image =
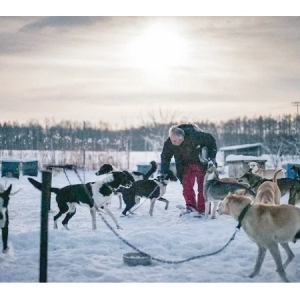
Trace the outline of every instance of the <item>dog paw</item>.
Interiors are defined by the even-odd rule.
[[[2,251],[3,254],[7,254],[9,251],[9,247],[8,247]]]

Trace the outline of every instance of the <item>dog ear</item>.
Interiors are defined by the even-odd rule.
[[[4,193],[8,196],[10,195],[12,188],[12,184],[10,184],[10,185],[7,189],[7,191],[6,189]]]

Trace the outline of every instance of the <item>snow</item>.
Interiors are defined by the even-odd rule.
[[[254,156],[240,155],[229,154],[226,158],[226,162],[231,162],[238,161],[236,162],[243,161],[261,161],[265,162],[267,160],[261,157]]]
[[[47,282],[52,283],[166,283],[159,286],[168,297],[175,291],[177,297],[188,295],[185,286],[172,284],[171,288],[167,283],[282,283],[271,255],[267,253],[260,275],[252,279],[248,277],[254,266],[258,248],[246,235],[242,229],[238,231],[233,241],[220,253],[182,263],[164,263],[153,260],[151,266],[129,266],[123,263],[123,254],[134,251],[117,236],[103,221],[97,214],[97,230],[92,230],[91,218],[88,207],[78,205],[76,214],[69,223],[69,231],[65,230],[61,223],[63,218],[59,218],[58,229],[53,229],[53,216],[58,211],[54,195],[52,195],[49,217]],[[180,182],[171,182],[164,197],[170,201],[169,209],[164,211],[164,203],[156,201],[153,217],[149,217],[150,200],[141,200],[142,204],[131,217],[122,217],[117,196],[113,197],[111,208],[123,230],[117,230],[109,216],[103,215],[118,235],[134,246],[156,258],[174,262],[198,256],[214,253],[223,247],[230,239],[236,230],[237,222],[230,216],[218,215],[216,220],[184,217],[179,217],[180,210],[175,206],[184,204]],[[10,250],[8,254],[0,254],[0,283],[38,283],[39,279],[41,193],[29,183],[26,176],[21,176],[20,179],[2,177],[0,182],[6,186],[13,184],[13,192],[22,188],[17,194],[11,197],[9,207],[10,219],[9,244]],[[69,184],[68,180],[73,184],[80,183],[83,177],[87,181],[98,180],[93,171],[87,171],[84,176],[79,172],[79,177],[70,169],[66,174],[62,172],[52,178],[52,186],[61,187]],[[300,248],[299,243],[289,245],[296,256],[286,270],[288,279],[295,283],[300,283]],[[117,293],[122,297],[126,293],[132,293],[131,300],[137,291],[132,285],[122,285],[115,288],[108,288],[110,295]],[[139,290],[139,297],[153,295],[154,290],[148,290],[146,284],[146,289]],[[220,293],[221,297],[227,289],[213,290],[213,294]],[[47,295],[56,294],[56,289],[47,288]],[[203,296],[205,285],[201,285],[199,297]],[[272,292],[277,291],[278,284],[272,286]],[[248,296],[257,289],[252,289],[246,292]],[[208,291],[212,293],[212,286],[208,285]],[[94,291],[100,295],[102,288]],[[40,171],[37,180],[42,181]],[[193,295],[197,297],[198,286]],[[284,197],[282,202],[287,203],[287,197]],[[66,291],[70,296],[70,287]],[[77,289],[72,286],[73,293]],[[286,255],[282,252],[283,260]],[[11,294],[11,288],[7,287]],[[43,296],[46,290],[42,290]],[[232,293],[231,289],[227,293]]]
[[[243,149],[253,147],[262,146],[262,143],[256,143],[252,144],[248,144],[236,145],[232,146],[222,147],[219,149],[220,151],[231,150]]]

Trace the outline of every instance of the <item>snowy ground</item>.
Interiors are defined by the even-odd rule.
[[[218,254],[178,264],[171,264],[152,261],[151,266],[128,266],[123,263],[123,254],[133,251],[130,247],[122,242],[107,226],[98,215],[97,220],[98,230],[92,231],[89,209],[84,206],[78,206],[76,214],[69,223],[70,231],[65,230],[61,224],[61,217],[58,230],[53,229],[53,216],[57,209],[55,199],[53,194],[51,202],[52,211],[49,215],[48,266],[47,278],[50,283],[208,283],[280,283],[281,279],[275,271],[275,264],[270,254],[267,253],[260,275],[252,279],[247,277],[253,269],[257,253],[257,247],[245,234],[242,230],[237,233],[235,238],[224,251]],[[223,247],[233,235],[237,222],[229,216],[219,216],[214,220],[205,220],[197,218],[179,217],[179,209],[175,206],[184,204],[180,182],[169,183],[165,197],[170,200],[169,210],[164,211],[164,203],[156,202],[153,218],[149,216],[149,201],[144,202],[132,217],[120,217],[121,212],[118,208],[118,198],[114,197],[111,207],[112,212],[117,216],[122,229],[117,231],[123,238],[141,250],[156,258],[166,260],[177,261],[193,257],[212,253]],[[39,282],[40,228],[41,193],[27,181],[27,177],[23,176],[19,180],[2,178],[0,182],[6,185],[13,184],[13,191],[22,188],[20,192],[11,198],[9,208],[10,217],[9,240],[10,252],[5,255],[0,253],[0,283],[30,283]],[[300,283],[300,242],[290,245],[295,255],[295,259],[287,268],[287,277],[294,283]],[[52,186],[61,187],[69,184],[63,172],[52,178]],[[79,179],[73,171],[67,171],[71,184],[80,183]],[[85,177],[86,181],[93,181],[97,179],[93,172],[86,172]],[[110,218],[105,216],[106,220],[115,228]],[[37,179],[41,182],[41,173]],[[283,197],[283,202],[286,203],[287,199]]]

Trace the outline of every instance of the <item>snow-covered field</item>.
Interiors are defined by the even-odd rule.
[[[86,206],[78,206],[76,214],[69,223],[69,231],[65,230],[61,224],[61,217],[58,230],[53,229],[53,217],[58,208],[53,194],[51,202],[52,211],[49,215],[48,260],[47,281],[51,283],[280,283],[281,279],[276,272],[275,264],[270,254],[267,253],[260,275],[252,279],[247,277],[253,269],[257,253],[257,246],[240,230],[227,248],[218,254],[192,260],[188,262],[172,264],[153,261],[150,266],[129,266],[123,263],[123,254],[134,251],[113,233],[103,221],[101,217],[97,216],[97,230],[92,230],[90,212]],[[175,206],[184,204],[180,182],[169,183],[165,197],[170,200],[169,210],[165,211],[163,202],[156,202],[153,218],[149,216],[149,201],[144,201],[132,217],[122,217],[117,197],[113,198],[111,209],[117,217],[122,228],[116,232],[134,246],[156,258],[175,262],[193,257],[212,253],[222,248],[234,234],[237,222],[229,216],[218,216],[215,220],[184,217],[179,217],[180,210]],[[13,191],[22,188],[20,192],[11,198],[9,208],[10,217],[9,238],[10,253],[0,255],[0,283],[30,283],[39,282],[41,192],[34,188],[28,181],[26,176],[22,176],[18,179],[1,178],[0,182],[5,185],[13,184]],[[296,257],[286,269],[288,279],[295,283],[300,283],[300,242],[290,245]],[[52,186],[61,187],[69,184],[64,172],[52,178]],[[66,171],[71,184],[80,183],[79,177],[72,171]],[[86,181],[93,181],[97,179],[93,172],[86,172],[85,177]],[[104,214],[105,219],[115,228],[110,218]],[[42,181],[40,172],[37,180]],[[283,198],[285,204],[288,198]],[[284,260],[286,253],[282,253]]]

